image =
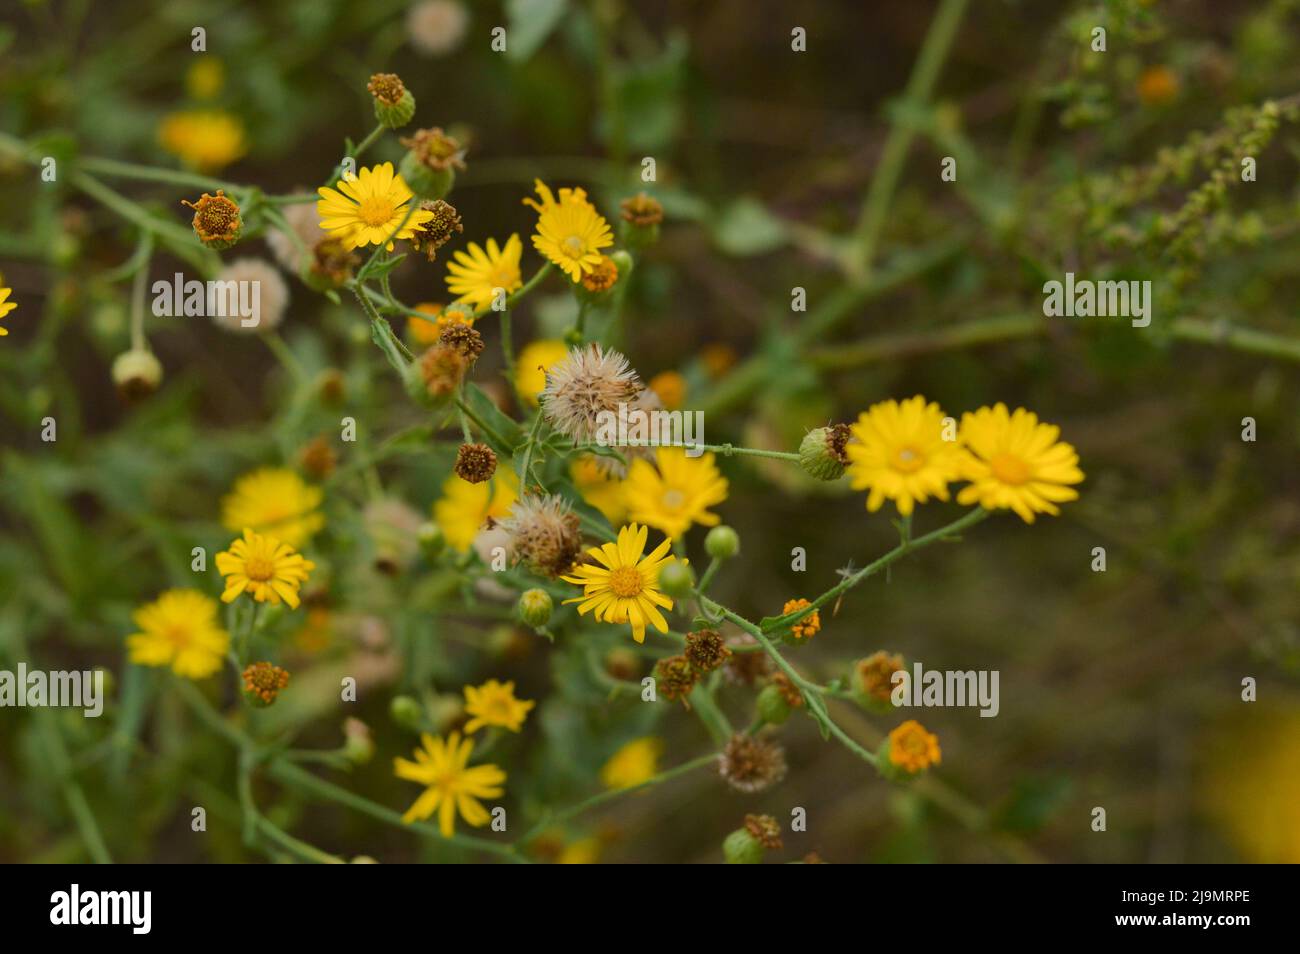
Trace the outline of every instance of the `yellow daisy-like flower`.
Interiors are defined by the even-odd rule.
[[[560,340],[545,339],[530,343],[522,349],[516,362],[515,381],[517,393],[531,406],[536,407],[538,403],[538,396],[546,385],[546,370],[565,359],[568,354],[568,346]]]
[[[12,292],[12,288],[2,287],[2,279],[0,279],[0,320],[6,316],[17,307],[17,303],[8,301],[8,299]],[[0,325],[0,336],[5,336],[9,334],[9,330]]]
[[[724,502],[727,498],[728,482],[717,469],[713,452],[694,458],[687,457],[685,449],[674,447],[656,448],[654,465],[641,458],[632,460],[624,485],[624,496],[630,519],[655,527],[674,539],[681,537],[692,524],[715,527],[720,521],[719,516],[708,511],[708,507]]]
[[[397,777],[425,785],[426,789],[403,815],[403,821],[407,823],[430,818],[436,810],[439,815],[439,827],[445,837],[453,836],[457,813],[471,826],[480,827],[488,823],[490,815],[478,799],[499,798],[504,792],[505,772],[494,764],[468,766],[474,746],[473,742],[453,730],[445,741],[425,733],[421,735],[422,747],[415,750],[415,761],[399,758],[394,758],[394,772]]]
[[[228,550],[217,554],[215,560],[218,571],[225,579],[225,589],[220,599],[228,604],[246,591],[258,602],[269,602],[275,605],[285,602],[294,610],[299,606],[299,589],[316,565],[307,560],[292,547],[271,536],[265,536],[245,527],[242,538],[234,540]]]
[[[900,403],[890,399],[873,405],[850,428],[853,439],[845,447],[850,462],[847,468],[854,490],[870,489],[866,507],[870,512],[878,511],[886,498],[894,500],[901,515],[910,516],[916,503],[923,503],[931,496],[944,501],[948,499],[947,484],[958,477],[959,447],[956,440],[944,440],[945,415],[938,405],[919,395]]]
[[[407,205],[414,195],[400,175],[395,174],[392,163],[387,162],[363,169],[356,175],[348,175],[339,181],[338,190],[320,186],[317,191],[321,198],[316,205],[321,227],[332,233],[350,249],[387,243],[385,249],[392,251],[395,239],[409,239],[419,227],[432,218],[433,212],[421,209],[410,210]]]
[[[575,282],[580,281],[584,273],[591,273],[602,261],[600,250],[613,245],[612,231],[608,223],[587,199],[585,190],[578,188],[560,188],[558,202],[549,188],[539,180],[535,180],[535,189],[542,201],[526,198],[522,201],[539,212],[536,232],[532,237],[533,245],[539,252],[562,270]]]
[[[446,284],[450,292],[478,309],[490,306],[500,288],[508,295],[522,287],[520,264],[522,253],[522,242],[517,234],[512,234],[502,247],[492,238],[487,239],[485,248],[473,242],[469,242],[465,250],[457,250],[447,266]]]
[[[937,736],[930,733],[916,720],[908,720],[889,733],[889,759],[891,764],[909,773],[916,773],[927,769],[930,765],[939,764],[941,757]]]
[[[142,631],[126,637],[130,662],[144,666],[170,666],[178,676],[191,679],[202,679],[218,671],[230,644],[229,634],[218,623],[218,603],[202,592],[192,589],[172,589],[161,594],[158,599],[135,610],[132,617]]]
[[[465,733],[470,734],[485,726],[501,727],[513,732],[519,732],[527,714],[535,705],[535,701],[521,700],[514,697],[515,685],[513,681],[502,683],[495,679],[490,679],[481,686],[465,686],[463,690],[466,702],[465,711],[472,717],[465,727]]]
[[[809,639],[819,631],[821,624],[819,611],[814,610],[791,625],[792,636],[797,640]],[[807,599],[798,598],[787,601],[783,606],[782,611],[783,616],[800,611],[811,605]]]
[[[992,408],[984,407],[963,416],[960,435],[964,448],[960,456],[961,476],[972,482],[958,494],[958,503],[965,504],[978,503],[986,509],[1013,509],[1026,523],[1034,523],[1036,513],[1059,514],[1058,503],[1077,499],[1079,493],[1069,485],[1083,482],[1084,475],[1077,465],[1079,458],[1073,446],[1059,440],[1059,427],[1040,422],[1035,414],[1021,408],[1010,414],[1005,404],[999,403]]]
[[[504,519],[518,498],[518,482],[513,472],[507,469],[498,469],[491,480],[478,483],[470,483],[453,474],[443,484],[443,497],[436,501],[433,508],[434,521],[441,530],[449,546],[461,553],[469,551],[475,537],[484,526],[489,517],[495,520]]]
[[[657,607],[672,610],[673,600],[658,591],[658,576],[662,566],[676,558],[667,554],[671,542],[666,539],[652,552],[643,558],[649,528],[634,523],[619,530],[617,543],[608,542],[599,547],[590,548],[588,552],[599,564],[585,564],[576,568],[572,576],[563,576],[564,581],[584,586],[583,596],[565,600],[564,603],[577,603],[580,616],[593,609],[596,619],[615,624],[631,623],[635,642],[644,642],[647,621],[663,634],[668,631],[667,622]]]
[[[191,110],[172,113],[163,118],[158,131],[159,142],[163,149],[179,158],[185,164],[201,172],[215,172],[233,163],[247,152],[247,144],[242,123],[234,116],[218,110]]]
[[[301,547],[324,525],[325,519],[317,510],[324,496],[320,488],[306,483],[293,471],[276,468],[262,468],[239,477],[231,493],[222,498],[222,522],[226,529],[238,532],[247,526],[260,533],[268,534],[295,548]]]
[[[664,748],[663,740],[653,737],[641,737],[628,742],[612,755],[604,765],[600,772],[602,783],[609,789],[618,789],[631,787],[644,783],[657,774],[659,758]]]
[[[583,500],[601,512],[611,524],[617,525],[623,522],[627,511],[624,495],[623,481],[613,477],[600,464],[595,456],[587,454],[576,458],[570,463],[570,477]]]

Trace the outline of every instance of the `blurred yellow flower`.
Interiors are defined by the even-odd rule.
[[[489,517],[499,520],[505,517],[518,497],[518,482],[513,472],[507,469],[498,469],[493,479],[479,483],[470,483],[453,474],[443,484],[443,496],[435,502],[433,509],[434,521],[442,531],[449,546],[461,553],[467,552]]]
[[[427,347],[437,344],[443,331],[452,324],[463,324],[472,326],[474,322],[472,315],[461,309],[447,310],[441,303],[424,303],[416,304],[415,309],[420,312],[434,317],[435,321],[426,321],[412,316],[408,317],[407,328],[408,337],[416,344]]]
[[[606,221],[587,200],[585,190],[578,188],[560,188],[558,202],[549,188],[539,180],[535,180],[535,190],[542,199],[541,203],[527,197],[522,201],[536,210],[539,216],[532,242],[537,250],[576,282],[599,265],[603,257],[599,250],[613,245],[612,231]]]
[[[649,380],[648,385],[660,399],[666,409],[672,410],[680,408],[684,401],[686,393],[686,382],[684,377],[677,371],[670,370],[661,372]]]
[[[560,340],[544,339],[529,343],[520,353],[516,362],[515,381],[517,392],[530,406],[538,406],[538,395],[546,387],[546,370],[563,360],[568,355],[568,347]]]
[[[588,837],[573,842],[565,846],[556,860],[556,864],[594,864],[598,862],[601,852],[602,844],[599,838],[593,837]]]
[[[324,496],[320,488],[306,483],[293,471],[276,468],[261,468],[238,478],[232,492],[222,498],[222,522],[226,529],[237,532],[246,527],[274,536],[292,547],[302,547],[324,525],[325,519],[317,510]]]
[[[185,84],[187,92],[196,99],[213,99],[220,93],[224,85],[225,69],[221,59],[210,53],[198,58],[186,71]]]
[[[600,771],[602,783],[609,789],[622,789],[642,784],[655,776],[658,770],[658,760],[664,749],[663,741],[654,737],[641,737],[625,744],[609,758]]]
[[[402,816],[405,823],[428,819],[437,811],[441,833],[447,838],[453,835],[457,813],[473,826],[480,827],[488,823],[490,816],[479,800],[499,797],[504,793],[505,772],[493,764],[468,766],[474,743],[453,730],[445,741],[425,733],[421,735],[422,747],[415,750],[415,762],[400,758],[393,759],[396,777],[426,785],[426,789]]]
[[[624,494],[623,481],[612,477],[593,455],[585,454],[574,459],[570,465],[570,477],[583,500],[601,512],[611,524],[617,525],[623,523],[627,510]]]
[[[12,292],[11,288],[3,287],[3,278],[0,276],[0,319],[4,318],[17,307],[17,303],[8,301],[8,299]],[[0,336],[5,336],[9,334],[9,330],[0,325]]]
[[[191,110],[172,113],[164,117],[158,131],[159,142],[163,149],[179,158],[185,164],[205,173],[218,171],[245,155],[247,147],[243,125],[236,117],[220,110]]]
[[[450,292],[478,309],[490,306],[500,288],[507,296],[522,287],[520,264],[522,253],[522,242],[517,234],[512,234],[502,248],[492,237],[486,240],[486,249],[473,242],[469,242],[466,249],[454,252],[453,261],[448,262],[445,280]]]
[[[863,412],[851,427],[852,438],[845,449],[850,461],[847,469],[854,490],[870,489],[866,509],[875,513],[887,498],[894,501],[901,515],[910,516],[916,503],[924,503],[930,496],[946,501],[949,497],[947,486],[958,474],[958,445],[954,431],[952,440],[945,440],[945,415],[938,405],[919,395],[900,403],[894,400],[879,402]]]
[[[1177,96],[1180,86],[1177,74],[1167,66],[1157,65],[1145,69],[1139,77],[1137,88],[1138,96],[1143,103],[1150,106],[1162,105],[1171,101]]]
[[[909,773],[918,773],[935,764],[940,764],[941,754],[937,737],[929,732],[916,720],[908,720],[889,733],[889,759],[891,764]]]
[[[245,527],[242,538],[234,540],[228,550],[217,554],[215,560],[218,571],[225,579],[225,589],[220,599],[228,604],[246,591],[257,601],[278,605],[283,601],[293,610],[299,606],[299,589],[316,565],[298,554],[295,549],[273,537],[261,535]]]
[[[407,205],[413,194],[401,176],[395,173],[392,163],[386,162],[374,166],[362,168],[357,175],[346,175],[339,181],[337,190],[323,186],[316,189],[320,198],[316,205],[322,228],[332,233],[350,249],[387,243],[386,250],[392,251],[395,239],[409,239],[419,227],[432,218],[433,213],[419,208],[412,209]]]
[[[1300,863],[1300,711],[1257,710],[1258,702],[1243,707],[1251,714],[1234,719],[1207,746],[1207,774],[1200,798],[1208,813],[1226,832],[1246,860],[1253,863],[1286,864]]]
[[[570,575],[562,576],[562,580],[585,587],[582,596],[565,600],[566,604],[577,603],[580,616],[593,609],[596,619],[615,624],[631,623],[634,641],[643,643],[647,622],[663,634],[668,632],[667,622],[657,607],[672,610],[673,600],[658,591],[658,578],[661,566],[677,558],[667,554],[671,542],[665,539],[653,552],[643,557],[649,528],[634,523],[619,530],[617,543],[608,542],[587,552],[599,562],[580,565]]]
[[[720,522],[719,516],[706,508],[726,501],[728,492],[728,482],[717,469],[713,452],[694,458],[687,457],[684,448],[660,447],[655,450],[655,465],[642,458],[633,459],[624,482],[624,496],[630,519],[655,527],[674,539],[681,537],[692,525],[715,526]]]
[[[161,594],[158,599],[135,610],[132,617],[141,630],[126,639],[130,662],[144,666],[170,666],[178,676],[191,679],[202,679],[217,672],[229,647],[230,636],[218,623],[218,603],[202,592],[192,589],[172,589]]]
[[[964,447],[959,456],[961,476],[973,482],[959,493],[958,502],[965,505],[977,502],[987,509],[1012,509],[1027,523],[1034,523],[1036,513],[1059,514],[1057,503],[1078,499],[1078,492],[1068,485],[1080,483],[1085,477],[1078,467],[1078,456],[1072,445],[1058,441],[1059,427],[1039,422],[1035,414],[1020,407],[1011,414],[1003,403],[999,403],[992,408],[985,407],[964,415],[959,434]]]
[[[465,686],[463,690],[466,702],[464,711],[472,717],[465,726],[465,732],[470,735],[485,726],[500,727],[513,732],[519,732],[528,713],[535,705],[535,701],[519,700],[514,695],[515,685],[513,681],[502,683],[495,679],[490,679],[479,687]]]

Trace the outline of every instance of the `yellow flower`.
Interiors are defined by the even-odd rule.
[[[461,553],[467,552],[488,518],[503,519],[518,498],[517,479],[511,470],[499,469],[491,480],[472,484],[453,474],[443,484],[443,497],[435,502],[433,510],[434,521],[442,531],[449,546]]]
[[[601,770],[601,780],[608,789],[618,789],[631,787],[644,783],[657,774],[658,768],[657,764],[664,747],[660,739],[653,737],[642,737],[628,742],[610,757]]]
[[[0,319],[6,316],[17,307],[17,303],[8,301],[7,300],[12,292],[12,288],[2,287],[3,278],[0,278]],[[9,330],[0,325],[0,336],[5,336],[9,334]]]
[[[922,771],[934,764],[940,764],[941,754],[937,737],[925,730],[923,726],[915,720],[908,720],[889,733],[889,759],[891,763],[906,772],[915,773]]]
[[[133,619],[142,631],[126,637],[130,662],[144,666],[170,666],[178,676],[193,679],[204,678],[218,671],[229,647],[230,637],[219,625],[217,617],[219,607],[216,601],[195,589],[172,589],[161,594],[157,600],[140,607],[133,614]]]
[[[440,829],[445,838],[453,835],[457,813],[473,826],[480,827],[490,821],[490,815],[478,799],[496,798],[502,796],[506,773],[494,764],[471,766],[467,764],[474,746],[470,739],[461,740],[459,732],[452,731],[446,740],[421,733],[422,747],[415,750],[415,762],[398,757],[393,760],[396,777],[426,785],[426,789],[403,815],[403,822],[429,819],[437,810]]]
[[[556,860],[556,864],[595,864],[599,860],[602,844],[599,838],[593,837],[587,837],[566,845]]]
[[[373,167],[361,168],[359,175],[347,175],[338,182],[338,190],[320,186],[317,191],[321,197],[316,205],[322,228],[332,233],[350,249],[387,243],[386,247],[390,252],[394,246],[392,239],[410,239],[417,229],[431,218],[433,213],[422,209],[411,210],[407,205],[413,194],[400,175],[395,174],[392,163],[386,162]]]
[[[820,630],[820,620],[819,611],[814,610],[791,625],[792,636],[797,640],[809,639]],[[807,608],[810,604],[809,600],[802,598],[787,601],[783,606],[782,611],[783,616],[791,614]]]
[[[306,483],[293,471],[274,468],[262,468],[239,477],[232,491],[222,499],[222,522],[226,529],[237,532],[246,527],[271,535],[295,548],[303,546],[325,524],[324,516],[316,510],[324,495],[320,488]]]
[[[549,188],[539,180],[535,180],[535,190],[541,197],[542,203],[527,197],[522,201],[539,212],[536,233],[531,237],[534,247],[576,282],[599,265],[603,257],[599,250],[613,245],[612,232],[607,222],[587,200],[585,190],[578,188],[560,188],[557,202]]]
[[[623,481],[613,478],[600,464],[595,456],[587,454],[574,459],[570,465],[570,475],[575,487],[585,502],[596,508],[613,524],[617,525],[623,522],[627,511]]]
[[[470,734],[485,726],[503,727],[513,732],[519,732],[528,712],[535,706],[535,702],[514,698],[514,681],[502,683],[494,679],[490,679],[479,687],[465,686],[463,690],[466,702],[465,711],[472,717],[465,727],[465,733]]]
[[[728,481],[721,476],[714,463],[714,454],[708,453],[696,458],[687,458],[685,448],[661,447],[655,450],[655,466],[640,457],[632,461],[624,484],[624,495],[630,519],[655,527],[674,539],[681,537],[692,524],[715,527],[720,521],[719,516],[708,511],[708,507],[724,502],[727,498]]]
[[[668,624],[657,607],[672,610],[673,600],[658,591],[658,578],[661,567],[676,557],[666,556],[671,542],[666,539],[651,553],[642,558],[649,529],[634,523],[619,530],[617,543],[610,542],[587,550],[601,565],[585,564],[575,569],[573,576],[563,576],[564,581],[584,586],[583,596],[565,600],[564,603],[577,603],[580,616],[593,609],[596,619],[615,624],[631,623],[634,641],[644,642],[647,621],[663,634],[668,631]]]
[[[185,73],[185,84],[187,92],[196,99],[213,99],[219,94],[224,84],[225,72],[223,61],[214,55],[208,54],[196,59]]]
[[[233,602],[241,593],[248,592],[259,602],[269,602],[275,605],[285,602],[294,610],[300,605],[298,590],[315,566],[313,562],[305,559],[290,546],[271,536],[265,536],[245,527],[242,538],[234,540],[228,550],[217,554],[215,560],[218,571],[225,579],[225,589],[221,598],[226,603]]]
[[[462,309],[446,309],[441,303],[418,303],[414,308],[419,312],[432,316],[435,320],[427,321],[412,316],[408,318],[407,329],[408,335],[414,343],[427,347],[437,344],[443,331],[453,324],[463,324],[473,327],[473,317]]]
[[[522,253],[522,242],[517,234],[512,234],[501,248],[493,238],[486,239],[486,249],[473,242],[468,243],[466,250],[457,250],[453,255],[453,261],[448,262],[445,280],[449,291],[461,300],[469,302],[477,309],[489,307],[500,288],[508,295],[522,287],[520,264]]]
[[[894,500],[901,515],[910,516],[916,503],[923,503],[931,496],[947,501],[948,497],[947,483],[957,478],[959,457],[957,440],[944,440],[944,413],[938,405],[918,395],[901,403],[889,400],[873,405],[850,427],[853,439],[845,446],[850,462],[847,468],[854,490],[870,489],[866,508],[872,512],[878,511],[886,498]]]
[[[192,110],[168,114],[161,122],[158,134],[161,147],[181,159],[183,163],[202,172],[213,172],[224,168],[243,156],[248,151],[243,126],[236,117],[218,110]]]
[[[1059,427],[1040,422],[1035,414],[1021,408],[1010,414],[1005,404],[999,403],[992,408],[985,407],[964,415],[959,433],[964,449],[960,456],[961,476],[972,482],[958,493],[958,502],[964,505],[977,502],[986,509],[1013,509],[1026,523],[1034,523],[1036,513],[1059,514],[1057,503],[1078,499],[1078,492],[1068,485],[1080,483],[1085,477],[1078,467],[1078,456],[1072,445],[1058,441]]]
[[[1250,716],[1233,717],[1213,731],[1203,751],[1205,780],[1198,794],[1207,814],[1218,824],[1247,862],[1273,864],[1300,864],[1300,711],[1289,709],[1271,709],[1255,714],[1259,702],[1238,708],[1250,710]]]
[[[538,403],[538,394],[546,387],[546,370],[564,359],[568,353],[568,348],[562,341],[546,339],[532,342],[523,348],[516,363],[515,382],[517,393],[531,406],[536,407]]]
[[[684,377],[678,371],[668,370],[655,375],[648,383],[649,388],[657,394],[666,409],[671,410],[680,409],[685,399],[687,385]]]

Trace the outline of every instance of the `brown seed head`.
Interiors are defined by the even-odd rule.
[[[644,227],[658,224],[662,222],[664,217],[662,205],[655,199],[643,192],[635,196],[621,201],[621,217],[632,225]]]
[[[250,665],[243,670],[244,690],[268,705],[275,701],[280,690],[284,689],[289,684],[290,674],[280,667],[265,661],[260,661]]]
[[[722,665],[732,654],[721,635],[713,630],[702,630],[688,633],[686,637],[687,644],[685,654],[695,668],[702,673],[707,673]]]
[[[223,190],[218,189],[215,196],[204,193],[196,204],[182,199],[182,203],[195,211],[192,223],[193,229],[201,241],[206,244],[225,244],[235,242],[242,227],[240,209],[237,203],[225,195]]]
[[[479,443],[461,444],[458,450],[454,470],[457,476],[470,483],[481,483],[490,479],[495,472],[497,465],[497,457],[489,446]]]
[[[367,86],[369,92],[378,102],[391,106],[395,106],[401,101],[405,93],[405,87],[398,75],[389,73],[379,73],[371,76]]]

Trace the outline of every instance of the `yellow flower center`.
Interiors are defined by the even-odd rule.
[[[609,580],[609,588],[617,596],[623,598],[629,598],[637,596],[642,592],[643,584],[641,573],[633,566],[623,566],[612,571]]]
[[[893,468],[904,473],[911,473],[921,468],[925,462],[925,458],[923,454],[911,446],[904,446],[894,454]]]
[[[178,650],[184,650],[192,643],[192,630],[188,625],[182,624],[176,624],[169,627],[166,632],[168,640]]]
[[[664,493],[661,501],[663,506],[668,509],[675,511],[681,509],[686,501],[684,493],[678,489],[669,489]]]
[[[250,557],[245,563],[245,574],[252,580],[259,582],[266,582],[274,576],[274,563],[266,557],[261,555]]]
[[[569,257],[576,259],[581,258],[585,250],[585,244],[581,238],[577,236],[568,236],[560,245],[562,252]]]
[[[989,465],[994,477],[1002,483],[1014,485],[1020,485],[1028,481],[1032,475],[1029,465],[1020,458],[1014,455],[1004,453],[996,456],[990,460]]]
[[[391,202],[381,197],[372,197],[366,199],[359,204],[357,211],[358,216],[367,226],[376,227],[386,224],[393,217],[394,210]]]

